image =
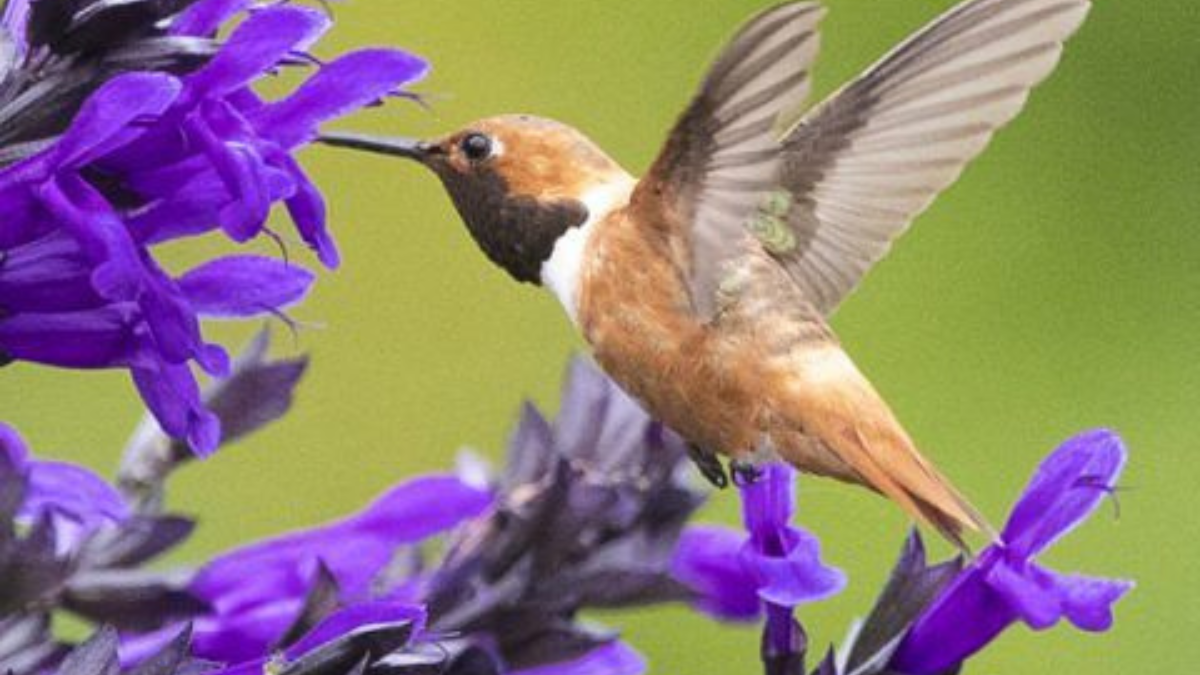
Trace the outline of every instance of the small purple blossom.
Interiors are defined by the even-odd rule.
[[[750,535],[742,536],[724,528],[690,527],[681,539],[672,564],[673,575],[697,591],[699,608],[720,618],[738,620],[755,619],[761,608],[765,608],[764,659],[768,664],[786,662],[802,654],[806,643],[803,632],[792,616],[793,609],[800,604],[825,599],[839,592],[846,584],[843,572],[822,563],[817,539],[809,533],[791,524],[795,506],[794,471],[783,463],[766,466],[760,479],[740,488],[744,523]]]
[[[697,597],[691,602],[696,608],[718,619],[733,621],[754,621],[762,615],[762,601],[759,596],[757,584],[749,572],[741,554],[749,549],[749,537],[744,533],[725,527],[705,525],[693,525],[684,530],[677,545],[671,565],[672,575],[694,591]]]
[[[580,657],[564,662],[547,664],[518,670],[511,671],[509,675],[639,675],[648,669],[645,659],[625,643],[618,641],[613,641],[594,649]]]
[[[330,524],[270,539],[223,554],[201,568],[187,587],[190,594],[206,603],[212,611],[194,619],[193,652],[198,657],[225,663],[241,663],[267,654],[300,618],[307,599],[324,572],[336,586],[337,604],[349,607],[376,600],[373,585],[403,546],[411,545],[452,528],[490,509],[493,497],[490,491],[449,476],[429,476],[411,480],[390,490],[358,514]],[[160,647],[179,628],[169,627],[152,635],[128,638],[122,653],[127,661],[136,661]],[[405,600],[416,593],[392,593]]]
[[[1059,573],[1033,562],[1036,556],[1090,515],[1104,498],[1112,494],[1127,454],[1118,436],[1108,431],[1094,431],[1073,437],[1042,462],[1012,512],[998,542],[988,547],[934,601],[917,620],[890,661],[894,670],[911,675],[935,675],[949,670],[985,646],[1018,619],[1035,630],[1045,630],[1064,618],[1084,631],[1106,631],[1113,623],[1113,605],[1134,586],[1131,581]]]
[[[418,638],[424,629],[426,616],[423,609],[408,604],[387,602],[374,602],[355,605],[339,610],[328,616],[288,647],[274,654],[262,649],[255,658],[213,671],[210,675],[255,675],[287,668],[295,671],[307,659],[323,667],[319,672],[346,672],[362,657],[361,650],[338,650],[338,643],[350,643],[357,634],[373,633],[373,647],[367,652],[377,657],[399,649]],[[340,655],[345,662],[341,671],[336,670],[334,664]],[[194,654],[199,645],[193,643]],[[381,641],[380,634],[387,636]]]
[[[274,204],[284,204],[300,237],[326,266],[336,266],[340,257],[326,228],[326,203],[293,154],[315,137],[319,124],[369,105],[424,75],[426,64],[398,50],[363,49],[323,64],[292,93],[276,101],[261,100],[251,86],[282,66],[292,65],[331,25],[325,12],[291,5],[205,0],[158,3],[82,4],[56,0],[14,0],[6,4],[0,40],[12,40],[14,58],[0,68],[0,209],[6,216],[0,227],[0,362],[20,360],[68,368],[125,368],[162,429],[204,454],[220,442],[219,420],[202,404],[192,365],[217,378],[229,373],[226,351],[202,338],[200,318],[240,318],[277,313],[302,299],[313,282],[313,274],[286,261],[247,255],[220,257],[176,276],[163,269],[154,257],[154,245],[218,230],[239,244],[266,234],[265,223]],[[220,42],[214,32],[240,13],[245,18]]]
[[[25,477],[25,492],[16,516],[28,523],[47,518],[54,529],[57,550],[62,554],[75,550],[82,541],[104,525],[120,523],[130,517],[130,509],[120,494],[100,477],[84,468],[64,462],[37,460],[32,458],[24,441],[12,427],[0,422],[0,453],[9,470]]]

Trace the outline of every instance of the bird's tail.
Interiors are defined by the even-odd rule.
[[[894,501],[919,521],[932,527],[961,550],[968,550],[962,534],[966,531],[980,532],[991,539],[997,538],[995,530],[958,490],[922,455],[897,423],[867,430],[856,426],[843,431],[838,454],[849,463],[864,483]]]
[[[919,521],[928,524],[961,549],[966,549],[963,532],[978,531],[994,540],[995,531],[971,504],[923,457],[883,400],[839,347],[805,351],[788,371],[789,393],[786,404],[779,409],[784,426],[799,434],[791,435],[791,442],[776,443],[778,454],[802,471],[821,474],[864,485],[893,500]]]

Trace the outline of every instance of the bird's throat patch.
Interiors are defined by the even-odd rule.
[[[443,181],[470,233],[485,254],[518,281],[539,284],[542,265],[551,256],[556,242],[567,231],[583,224],[588,218],[588,209],[581,201],[567,198],[539,199],[533,196],[513,194],[503,178],[492,172],[480,172],[471,175],[443,174]]]

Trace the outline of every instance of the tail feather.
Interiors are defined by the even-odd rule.
[[[826,475],[861,484],[878,492],[893,501],[919,522],[928,525],[961,550],[968,551],[963,534],[968,531],[978,532],[991,539],[997,538],[996,531],[959,491],[918,452],[909,439],[897,428],[881,437],[874,433],[872,442],[859,427],[846,426],[842,433],[822,438],[826,451],[838,459],[839,470],[832,470],[829,463],[814,465],[812,454],[789,452],[789,447],[779,447],[779,455],[802,471]]]
[[[852,459],[852,463],[870,485],[900,505],[914,517],[937,530],[943,536],[960,549],[967,550],[963,535],[964,531],[975,531],[995,539],[995,530],[952,484],[923,457],[903,432],[896,429],[887,434],[883,443],[870,443],[856,427],[853,433],[849,448],[843,448],[843,455]]]
[[[845,442],[837,444],[836,451],[863,478],[865,483],[896,502],[919,521],[929,525],[960,549],[967,550],[963,535],[965,531],[981,532],[990,538],[995,538],[995,531],[975,508],[954,488],[952,484],[923,457],[899,427],[876,429],[870,440],[860,427],[855,426],[841,435]]]
[[[974,530],[994,539],[997,533],[981,515],[920,453],[882,399],[840,349],[831,348],[808,353],[800,367],[794,371],[794,397],[784,416],[787,425],[818,441],[824,452],[814,453],[797,444],[778,443],[779,454],[801,470],[833,476],[872,488],[894,501],[919,521],[931,526],[960,549],[966,550],[963,533]]]

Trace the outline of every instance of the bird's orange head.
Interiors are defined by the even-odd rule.
[[[349,134],[330,134],[323,137],[322,142],[413,159],[432,170],[441,180],[473,238],[488,257],[518,281],[541,284],[541,269],[560,237],[587,222],[590,215],[584,197],[593,190],[629,177],[627,173],[586,136],[566,124],[528,115],[505,115],[480,120],[432,142]]]

